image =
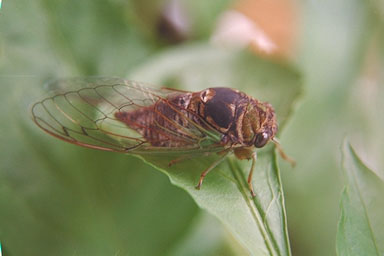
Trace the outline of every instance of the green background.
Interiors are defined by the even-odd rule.
[[[156,19],[164,1],[123,1],[5,0],[0,11],[0,241],[8,255],[239,255],[247,253],[218,220],[199,208],[185,191],[172,185],[166,176],[138,159],[129,156],[80,148],[56,140],[42,133],[30,120],[29,105],[44,95],[44,83],[53,78],[62,77],[96,75],[125,77],[148,82],[179,64],[171,61],[156,65],[160,59],[174,60],[175,48],[179,57],[193,55],[197,45],[207,45],[218,15],[228,7],[230,0],[183,1],[193,23],[191,40],[184,42],[181,50],[156,34]],[[292,64],[300,77],[305,90],[280,138],[284,148],[299,164],[292,170],[287,163],[280,161],[288,218],[288,227],[293,255],[335,255],[337,225],[343,182],[340,150],[343,138],[347,136],[367,165],[377,171],[378,177],[384,177],[384,156],[384,88],[384,48],[384,7],[381,1],[344,0],[297,1],[300,12],[299,23],[299,35]],[[182,73],[189,89],[198,91],[200,84],[193,88],[194,77],[187,74],[199,74],[201,67],[190,64]],[[211,68],[231,67],[218,61]],[[175,75],[168,83],[177,84],[179,78]],[[283,92],[277,90],[275,95],[284,96]],[[214,77],[206,81],[223,81]]]

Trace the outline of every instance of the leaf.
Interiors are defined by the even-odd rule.
[[[338,255],[384,255],[384,182],[371,170],[364,165],[348,141],[345,141],[343,145],[343,155],[344,159],[343,163],[346,180],[346,185],[341,197],[341,210],[337,234],[337,251]]]
[[[200,211],[200,214],[194,218],[194,222],[189,231],[175,247],[166,254],[169,256],[176,256],[180,255],[187,256],[203,255],[208,256],[214,256],[219,255],[223,256],[236,255],[246,255],[247,251],[241,247],[233,237],[229,235],[229,234],[215,217],[205,211]]]
[[[173,165],[169,168],[169,162],[180,157],[176,155],[145,155],[139,156],[145,161],[169,176],[172,183],[186,190],[194,199],[201,208],[205,209],[217,217],[232,231],[235,236],[248,250],[253,255],[291,255],[287,229],[287,223],[282,186],[273,148],[269,146],[259,152],[253,182],[257,198],[251,199],[246,179],[250,168],[250,162],[244,161],[240,162],[231,157],[208,174],[200,191],[194,189],[202,171],[208,167],[218,156],[213,154],[200,157],[193,156],[189,159]],[[230,52],[202,45],[196,45],[181,48],[163,53],[145,66],[140,68],[128,77],[138,80],[142,78],[155,84],[178,86],[195,91],[212,86],[225,86],[238,88],[259,99],[270,101],[276,107],[276,111],[281,123],[285,122],[292,108],[293,103],[300,93],[300,82],[297,73],[285,66],[260,59],[243,52]]]
[[[167,174],[170,178],[172,183],[186,190],[195,200],[200,207],[207,210],[225,223],[234,234],[253,255],[290,255],[284,206],[281,184],[274,154],[270,150],[259,155],[254,177],[255,191],[257,195],[256,199],[251,199],[246,179],[246,174],[243,170],[249,171],[249,163],[242,163],[229,159],[227,164],[222,164],[207,176],[201,190],[195,189],[200,173],[213,161],[216,156],[196,158],[168,167],[168,163],[175,158],[171,156],[144,156],[144,160]]]

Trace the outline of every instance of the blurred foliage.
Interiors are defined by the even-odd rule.
[[[338,226],[337,241],[337,251],[338,255],[382,255],[384,252],[384,246],[382,242],[384,239],[384,233],[383,208],[378,206],[384,205],[384,181],[378,177],[375,173],[363,164],[350,144],[345,140],[343,147],[343,163],[345,170],[346,185],[342,195],[341,204],[341,212]]]
[[[130,1],[116,0],[106,1],[40,0],[36,1],[16,0],[10,1],[4,0],[0,14],[0,240],[8,255],[243,255],[247,252],[218,221],[200,210],[186,192],[171,185],[166,176],[139,160],[128,156],[79,148],[46,136],[30,121],[28,106],[44,94],[43,85],[50,78],[94,75],[117,76],[151,82],[161,81],[194,91],[211,85],[230,86],[253,92],[251,82],[255,78],[268,88],[269,83],[275,84],[292,72],[291,65],[277,65],[273,62],[260,60],[265,71],[256,72],[232,60],[219,58],[209,63],[208,41],[219,15],[232,4],[229,0],[216,0],[180,1],[185,9],[191,28],[189,37],[182,47],[175,48],[165,42],[159,33],[157,25],[166,1]],[[384,178],[384,101],[384,12],[382,1],[336,0],[318,1],[296,1],[300,11],[299,24],[300,31],[293,62],[303,79],[305,92],[294,114],[279,137],[286,152],[293,156],[299,165],[293,170],[284,162],[280,160],[288,217],[288,227],[293,255],[335,255],[337,222],[342,184],[339,150],[343,137],[347,134],[358,155],[378,177]],[[279,89],[263,97],[285,105],[280,99],[293,92]],[[237,68],[244,79],[235,84],[230,71]],[[196,41],[208,52],[196,54]],[[383,205],[377,205],[376,213],[380,215],[383,211]],[[287,88],[294,86],[296,79],[288,80]],[[224,72],[207,75],[216,68]],[[201,73],[207,84],[198,79]],[[342,197],[344,204],[347,197],[344,191]]]

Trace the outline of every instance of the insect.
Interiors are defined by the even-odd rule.
[[[59,80],[50,85],[53,89],[53,95],[46,98],[32,105],[32,117],[34,122],[47,133],[55,137],[76,145],[95,149],[135,154],[145,154],[165,152],[176,152],[186,156],[192,153],[205,154],[217,153],[220,157],[202,172],[196,188],[200,189],[205,176],[232,152],[239,159],[245,159],[252,160],[252,166],[248,176],[248,183],[251,195],[255,196],[252,185],[252,176],[256,160],[256,153],[253,148],[263,148],[270,140],[275,144],[282,157],[290,162],[294,163],[292,159],[285,155],[275,137],[278,128],[274,108],[268,103],[259,101],[235,89],[221,87],[217,88],[210,88],[197,92],[191,92],[165,88],[161,89],[153,89],[138,82],[115,78],[76,78]],[[170,165],[181,160],[176,158]]]

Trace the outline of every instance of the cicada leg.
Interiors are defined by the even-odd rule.
[[[275,144],[276,148],[278,151],[281,157],[285,160],[290,163],[293,168],[296,164],[295,160],[291,158],[287,155],[285,153],[279,142],[275,137],[274,139],[273,137],[272,142]]]
[[[239,148],[235,148],[234,151],[235,155],[238,159],[243,160],[245,159],[250,160],[252,159],[251,169],[250,170],[247,181],[252,198],[256,196],[253,189],[252,180],[253,172],[255,168],[255,165],[257,157],[257,153],[252,150],[252,148],[248,147],[241,147]]]
[[[169,168],[170,167],[175,164],[191,158],[193,158],[189,155],[183,155],[179,157],[170,161],[168,164]]]
[[[229,152],[228,150],[225,154],[223,154],[216,160],[206,169],[201,173],[199,181],[196,187],[195,188],[199,190],[200,189],[204,179],[206,175],[220,163],[225,159]]]
[[[183,160],[187,160],[197,157],[201,157],[201,154],[197,154],[193,155],[189,154],[190,155],[181,155],[181,156],[174,159],[170,161],[169,160],[168,166],[171,167],[172,165],[185,161]],[[202,155],[206,156],[209,156],[212,152],[206,152]]]

